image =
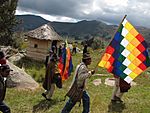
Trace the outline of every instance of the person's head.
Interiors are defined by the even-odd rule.
[[[86,52],[88,53],[84,53],[83,56],[82,60],[85,64],[86,65],[90,65],[92,60],[91,61],[90,53]]]
[[[6,77],[11,73],[9,72],[13,70],[11,69],[10,69],[9,65],[5,64],[4,64],[0,66],[0,72],[3,77]]]
[[[52,49],[53,53],[57,53],[57,49],[56,46],[52,46]]]
[[[89,46],[86,44],[83,46],[86,48]]]

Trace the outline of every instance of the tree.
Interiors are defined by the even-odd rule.
[[[13,41],[12,34],[13,36],[13,28],[17,23],[16,17],[15,14],[16,9],[18,0],[0,0],[0,45],[4,45],[9,46],[7,45],[12,45]]]

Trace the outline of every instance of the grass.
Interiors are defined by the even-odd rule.
[[[90,95],[91,102],[91,113],[108,113],[108,111],[115,113],[145,113],[149,113],[150,111],[150,77],[149,68],[147,71],[142,73],[140,76],[135,79],[137,86],[132,86],[128,93],[125,93],[122,99],[124,100],[125,104],[125,106],[121,105],[117,105],[113,106],[110,104],[110,100],[112,92],[113,87],[107,86],[104,84],[104,80],[108,77],[101,77],[95,76],[90,78],[87,83],[89,95]],[[35,91],[25,90],[20,90],[13,88],[11,88],[7,89],[7,92],[5,100],[6,102],[10,107],[12,111],[12,113],[60,113],[61,110],[64,106],[67,100],[63,101],[65,95],[71,83],[73,76],[69,76],[71,77],[63,83],[63,88],[61,89],[56,88],[52,101],[46,101],[40,94],[44,91],[41,87],[36,90]],[[32,76],[39,82],[40,86],[41,86],[41,76],[44,76],[44,64],[40,63],[37,64],[30,61],[31,64],[27,63],[29,64],[25,67],[27,72]],[[92,59],[93,61],[89,68],[93,69],[99,60],[100,56],[98,51],[94,51],[91,55],[92,55]],[[73,58],[74,70],[76,66],[80,61],[82,56],[82,54],[75,54],[77,55],[73,55]],[[81,113],[82,111],[82,104],[80,108],[78,105],[80,104],[76,104],[74,108],[72,109],[71,113]],[[94,86],[92,82],[93,80],[99,78],[101,78],[103,83],[98,86]],[[107,73],[106,69],[98,68],[98,72],[96,73]],[[109,77],[112,77],[111,73]]]

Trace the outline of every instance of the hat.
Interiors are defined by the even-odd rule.
[[[0,70],[5,71],[3,70],[12,71],[14,70],[10,69],[9,65],[5,64],[4,64],[0,66]]]
[[[85,59],[91,59],[90,54],[91,53],[86,52],[88,53],[84,53],[83,56],[82,60],[83,59],[87,60]]]

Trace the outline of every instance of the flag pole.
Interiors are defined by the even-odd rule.
[[[124,20],[127,16],[128,15],[125,15],[120,23],[118,27],[113,35],[113,36],[110,41],[111,42],[112,41],[114,37],[121,25]],[[94,69],[95,72],[100,61],[98,61]],[[101,59],[105,52],[104,50],[103,52],[100,59]],[[107,48],[110,43],[106,46]]]

